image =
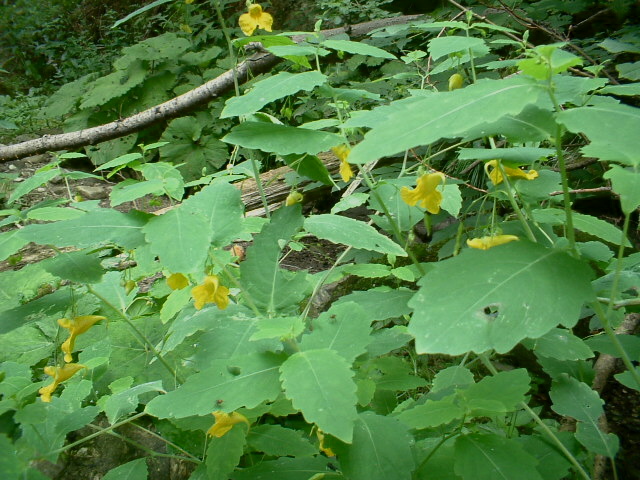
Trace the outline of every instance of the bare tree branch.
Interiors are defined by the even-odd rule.
[[[0,146],[0,162],[13,160],[44,152],[74,149],[121,137],[144,129],[158,122],[184,115],[220,95],[232,89],[234,84],[234,73],[233,69],[184,94],[132,116],[99,126],[74,132],[55,135],[46,135],[40,138],[8,146]],[[420,17],[420,15],[408,15],[377,20],[351,26],[326,30],[318,32],[326,37],[347,33],[353,37],[362,36],[378,28],[407,23]],[[283,59],[260,51],[238,65],[235,70],[239,82],[244,84],[250,77],[268,71]],[[302,35],[293,38],[297,43],[307,37]]]

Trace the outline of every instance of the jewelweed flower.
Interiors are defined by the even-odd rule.
[[[211,413],[215,418],[215,424],[207,430],[207,436],[213,436],[219,438],[223,436],[231,430],[234,425],[242,422],[246,423],[248,427],[250,427],[250,423],[246,417],[240,413],[234,412],[228,414],[222,411],[218,411]]]
[[[195,287],[190,291],[195,301],[195,309],[201,310],[206,303],[215,303],[220,310],[227,308],[229,301],[228,297],[230,292],[228,288],[220,285],[218,277],[215,275],[206,276],[202,284]]]
[[[331,457],[335,456],[335,453],[329,448],[324,445],[325,436],[323,432],[319,429],[316,432],[317,437],[319,441],[319,449],[328,456]]]
[[[354,175],[353,171],[350,165],[347,160],[350,153],[350,147],[345,144],[337,146],[331,149],[336,156],[340,161],[340,167],[339,172],[343,181],[348,183]]]
[[[103,316],[91,315],[87,315],[83,316],[79,316],[72,319],[63,318],[58,320],[58,324],[62,327],[67,329],[71,332],[69,337],[61,346],[61,350],[65,353],[64,358],[65,362],[71,362],[73,359],[72,354],[77,336],[87,331],[97,322],[107,318]]]
[[[173,290],[181,290],[189,285],[189,281],[186,276],[180,273],[176,273],[169,276],[166,280],[168,286]]]
[[[45,386],[39,389],[39,393],[43,402],[50,402],[52,393],[56,390],[57,386],[61,383],[72,377],[77,371],[86,367],[83,365],[75,363],[68,363],[61,367],[48,366],[44,368],[44,372],[53,378],[53,383]]]
[[[286,206],[291,206],[301,202],[303,200],[303,196],[300,192],[294,191],[287,196],[285,203]]]
[[[494,159],[487,162],[484,167],[485,171],[494,185],[497,185],[503,182],[503,177],[502,173],[498,167],[498,160]],[[529,180],[533,180],[539,176],[536,170],[525,171],[518,168],[511,168],[503,165],[502,168],[507,176],[515,179],[522,178]]]
[[[410,189],[407,187],[402,187],[401,192],[401,199],[410,206],[414,206],[419,203],[421,207],[426,209],[430,213],[435,214],[439,213],[443,197],[441,192],[437,188],[441,182],[445,184],[445,176],[440,172],[425,174],[417,179],[417,185],[415,189]]]
[[[455,73],[449,77],[448,84],[449,91],[455,90],[461,88],[463,85],[463,81],[464,81],[463,77],[459,73]]]
[[[263,12],[262,7],[258,4],[252,4],[248,6],[248,13],[242,14],[239,19],[239,25],[244,34],[248,36],[252,35],[256,28],[261,28],[269,32],[272,31],[273,18],[269,13]]]
[[[512,241],[520,240],[517,236],[513,235],[498,235],[494,236],[488,236],[477,238],[468,239],[467,244],[469,247],[483,250],[487,250],[492,247],[508,243]]]

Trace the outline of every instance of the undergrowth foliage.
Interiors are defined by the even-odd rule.
[[[564,43],[532,46],[523,32],[475,18],[470,12],[456,20],[424,20],[377,30],[361,42],[309,32],[298,45],[285,34],[272,33],[267,11],[252,4],[239,20],[243,30],[222,24],[232,55],[216,45],[195,47],[186,27],[125,48],[108,76],[88,75],[64,87],[44,108],[47,115],[71,114],[66,121],[75,128],[96,124],[156,103],[212,77],[252,40],[288,62],[281,71],[255,79],[222,104],[169,123],[153,141],[140,144],[136,136],[88,151],[100,174],[112,177],[126,169],[135,175],[112,189],[110,208],[72,196],[21,209],[24,196],[52,179],[93,176],[61,167],[64,161],[84,154],[65,153],[12,191],[2,225],[20,226],[0,234],[0,252],[5,259],[30,242],[55,248],[56,256],[0,275],[2,432],[3,478],[42,478],[33,461],[58,461],[62,453],[85,442],[66,443],[66,436],[104,415],[112,429],[143,417],[153,419],[171,457],[193,464],[192,479],[538,479],[591,478],[596,455],[608,458],[614,470],[619,438],[600,429],[603,401],[591,387],[597,353],[620,357],[626,368],[614,378],[629,389],[640,390],[640,349],[634,337],[614,333],[627,316],[637,310],[640,254],[633,252],[631,220],[640,203],[640,110],[629,101],[640,93],[637,60],[640,38],[628,33],[592,44],[594,66]],[[274,157],[295,169],[288,202],[262,219],[245,217],[240,191],[230,182],[258,172],[259,161]],[[285,270],[280,264],[290,245],[297,249],[306,235],[344,246],[331,269],[315,273]],[[620,199],[622,226],[571,209],[577,187],[590,187],[605,182]],[[329,213],[303,214],[303,176],[341,191],[356,182],[356,191],[342,197]],[[342,295],[315,318],[309,312],[324,286],[350,276],[372,279],[382,285]],[[175,205],[161,215],[112,208],[150,194],[167,197]],[[581,155],[599,162],[603,178],[584,180],[567,167]],[[145,458],[115,468],[108,478],[148,478]],[[528,353],[540,368],[497,368],[515,347]],[[332,149],[341,162],[340,174],[332,176],[317,155]],[[601,75],[603,58],[617,55],[617,83]],[[342,214],[361,205],[370,213],[368,222]],[[592,333],[586,339],[573,332],[577,324]],[[575,429],[561,428],[559,417],[572,419]],[[250,241],[246,254],[233,246],[236,241]],[[374,68],[380,77],[358,77]],[[426,229],[426,245],[415,233]],[[211,2],[221,19],[222,5]]]

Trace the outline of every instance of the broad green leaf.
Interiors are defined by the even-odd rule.
[[[628,169],[612,164],[607,172],[603,175],[605,179],[609,179],[612,183],[613,191],[619,195],[621,207],[625,214],[631,214],[640,204],[640,173],[636,169],[632,170]]]
[[[441,138],[452,138],[463,136],[469,131],[477,127],[497,120],[504,115],[516,115],[528,105],[536,102],[541,93],[540,87],[523,77],[518,76],[509,79],[481,81],[468,87],[450,92],[437,93],[400,100],[402,106],[394,107],[395,102],[388,107],[383,107],[372,111],[368,118],[382,122],[365,135],[364,140],[353,148],[349,157],[349,163],[361,164],[398,153],[422,145],[427,145]]]
[[[283,207],[273,214],[270,223],[264,226],[260,234],[255,237],[253,245],[246,252],[246,259],[240,264],[241,283],[246,294],[255,302],[257,307],[269,312],[283,311],[299,303],[307,293],[307,284],[303,281],[305,274],[301,272],[289,272],[280,268],[279,264],[282,248],[301,227],[303,219],[300,212],[301,207],[297,206]]]
[[[473,139],[484,136],[497,135],[502,135],[508,140],[514,142],[523,142],[530,141],[535,142],[547,140],[555,135],[556,127],[555,119],[552,112],[534,105],[528,105],[520,113],[513,115],[506,115],[493,122],[487,124],[482,123],[466,131],[464,139]]]
[[[352,302],[348,302],[335,306],[312,321],[313,330],[303,336],[299,344],[302,351],[306,351],[325,348],[330,349],[338,353],[350,363],[354,361],[356,357],[366,352],[366,348],[371,341],[370,332],[371,319],[365,310],[357,304]]]
[[[441,370],[436,374],[433,380],[432,386],[430,391],[435,392],[460,387],[466,387],[474,384],[474,377],[470,370],[462,366],[452,366]]]
[[[292,400],[294,407],[300,410],[307,422],[316,424],[322,431],[348,443],[352,442],[353,432],[353,426],[357,416],[355,405],[357,401],[356,392],[356,386],[352,379],[353,373],[347,361],[336,352],[328,349],[319,349],[295,353],[284,362],[281,367],[281,377],[286,397]]]
[[[247,441],[247,427],[244,423],[234,426],[231,430],[221,437],[210,437],[207,452],[206,463],[207,469],[207,480],[227,480],[239,463],[244,452],[244,448]]]
[[[554,149],[529,147],[514,147],[510,148],[489,149],[475,148],[461,148],[457,157],[461,160],[484,160],[499,159],[506,164],[521,165],[529,165],[535,162],[555,154],[556,152]]]
[[[554,328],[546,334],[534,340],[525,340],[523,344],[534,351],[538,355],[555,358],[559,360],[576,360],[592,358],[594,354],[584,341],[572,334],[570,330],[564,329]]]
[[[558,414],[574,418],[579,422],[575,438],[592,452],[614,458],[619,446],[618,438],[613,434],[606,434],[599,429],[599,418],[604,412],[603,406],[604,402],[599,396],[597,392],[593,390],[586,384],[566,375],[554,379],[550,393],[550,397],[553,403],[551,407]]]
[[[613,85],[607,86],[601,89],[598,93],[605,94],[620,96],[636,96],[640,95],[640,83],[631,83],[633,84],[617,85]]]
[[[177,200],[182,200],[184,193],[184,188],[185,184],[182,176],[175,166],[165,162],[155,162],[143,164],[135,168],[137,170],[141,172],[145,179],[149,181],[158,180],[162,181],[163,185],[163,192],[169,196]]]
[[[66,83],[59,88],[53,95],[49,96],[40,110],[38,115],[44,118],[52,118],[61,117],[72,111],[78,102],[81,96],[86,89],[86,85],[98,77],[98,72],[92,72],[72,82]]]
[[[134,11],[123,18],[116,21],[111,27],[112,29],[117,27],[131,19],[145,12],[163,4],[168,3],[173,0],[155,0],[155,1],[140,8]]]
[[[621,77],[632,81],[636,81],[640,80],[640,60],[632,63],[622,63],[616,65],[616,69]]]
[[[408,410],[403,411],[397,418],[412,428],[417,429],[433,428],[447,424],[457,419],[462,419],[465,415],[465,409],[457,404],[453,395],[440,400],[428,400],[424,403]]]
[[[279,425],[268,425],[264,424],[252,428],[247,439],[248,445],[254,450],[272,456],[291,456],[296,457],[316,455],[318,452],[317,448],[308,441],[303,435],[303,431],[284,428]]]
[[[490,52],[483,39],[476,37],[454,36],[443,36],[431,39],[428,43],[429,48],[429,52],[433,60],[436,61],[442,57],[459,52],[466,53],[470,49],[476,51],[480,54],[475,56],[480,56]]]
[[[132,89],[142,83],[149,72],[144,62],[134,57],[130,57],[130,63],[123,68],[105,76],[101,77],[90,83],[87,87],[87,91],[82,97],[81,109],[89,109],[103,105],[113,99],[123,96]]]
[[[138,160],[142,159],[143,155],[138,152],[133,153],[129,153],[116,157],[116,158],[101,165],[96,168],[95,171],[98,171],[106,169],[110,169],[118,167],[123,167],[133,163]]]
[[[540,80],[548,79],[553,75],[564,72],[573,66],[582,65],[582,59],[579,57],[561,49],[562,44],[556,44],[552,45],[542,45],[534,48],[534,57],[518,61],[518,67],[526,74]]]
[[[20,456],[16,454],[13,442],[3,433],[0,436],[0,449],[4,452],[0,457],[0,471],[7,480],[12,479],[17,479],[24,475],[25,475],[26,463]],[[8,452],[15,452],[13,455]]]
[[[305,330],[305,322],[298,316],[293,316],[289,317],[283,317],[265,318],[256,323],[257,330],[249,339],[253,341],[263,339],[268,339],[275,338],[284,340],[296,338],[298,336]]]
[[[367,351],[370,357],[375,357],[380,356],[402,347],[412,340],[412,336],[407,333],[405,325],[397,325],[393,327],[381,329],[373,332],[371,336],[371,340],[367,347]]]
[[[569,131],[577,133],[584,133],[592,143],[582,149],[585,155],[595,156],[603,160],[607,160],[623,162],[629,165],[636,166],[640,164],[640,152],[638,151],[635,137],[640,129],[640,109],[622,104],[603,104],[595,106],[589,106],[566,110],[557,115],[558,121],[566,126]]]
[[[592,275],[588,267],[563,252],[546,248],[521,240],[487,250],[467,249],[458,256],[441,262],[419,282],[421,288],[408,304],[414,311],[408,330],[416,338],[416,350],[420,353],[442,353],[457,355],[470,351],[481,352],[493,349],[501,353],[507,352],[524,338],[538,338],[557,325],[558,321],[569,327],[576,323],[583,303],[592,299],[593,295],[589,279]]]
[[[606,50],[611,53],[622,53],[626,52],[631,53],[640,53],[640,48],[636,45],[629,43],[624,42],[610,38],[608,38],[598,44],[598,46]]]
[[[346,274],[367,278],[383,278],[389,276],[391,272],[391,268],[389,266],[381,264],[376,264],[356,263],[354,264],[348,264],[341,267],[340,270]]]
[[[113,243],[130,250],[145,243],[142,229],[149,215],[138,212],[122,213],[118,211],[109,209],[99,209],[87,213],[81,217],[49,224],[34,224],[24,227],[20,232],[20,237],[42,245],[51,244],[58,247],[71,246],[82,248]]]
[[[19,270],[8,270],[0,273],[0,308],[4,311],[18,306],[36,297],[41,296],[48,291],[47,288],[55,284],[56,278],[45,267],[42,263],[32,263]]]
[[[274,45],[266,48],[268,51],[277,56],[285,58],[292,57],[296,57],[312,55],[325,56],[331,53],[330,51],[322,48],[310,45]]]
[[[33,175],[17,185],[17,186],[12,192],[7,202],[10,205],[37,188],[47,183],[60,174],[60,168],[52,168],[54,169],[40,170]]]
[[[360,305],[371,317],[371,321],[395,318],[411,313],[412,309],[408,305],[409,300],[411,299],[415,292],[407,289],[393,289],[384,286],[375,288],[365,291],[355,291],[336,300],[335,305],[345,302],[354,302]]]
[[[409,177],[405,177],[398,179],[391,179],[379,182],[374,189],[375,193],[371,198],[369,202],[370,208],[381,212],[387,210],[401,231],[410,231],[416,224],[424,219],[425,213],[423,208],[416,206],[412,207],[402,200],[401,193],[402,187],[414,188],[415,184],[415,178]],[[386,216],[373,217],[377,226],[388,232],[392,232],[394,227]],[[443,189],[443,204],[449,200],[450,192]]]
[[[103,480],[146,480],[148,477],[148,472],[146,458],[139,458],[119,466],[112,469],[104,475]]]
[[[148,382],[150,383],[141,384],[113,394],[106,399],[102,407],[111,425],[115,423],[123,417],[134,412],[138,406],[139,402],[139,396],[148,392],[163,392],[161,381]]]
[[[340,463],[340,467],[346,478],[353,480],[410,480],[415,467],[411,447],[413,440],[406,427],[395,418],[377,415],[372,412],[364,412],[359,414],[354,426],[353,441],[352,445],[340,444],[335,447]]]
[[[525,396],[530,388],[530,379],[526,369],[515,369],[515,370],[500,372],[496,375],[485,377],[479,382],[469,386],[461,394],[468,406],[472,406],[475,400],[489,400],[501,404],[501,409],[496,413],[516,410],[519,404],[525,401]],[[473,411],[469,414],[474,415]]]
[[[627,387],[635,390],[640,392],[640,386],[637,381],[636,378],[631,371],[627,370],[614,376],[621,384]],[[635,371],[636,375],[640,375],[640,368],[635,366]]]
[[[524,447],[527,452],[535,457],[539,462],[536,468],[544,480],[561,480],[566,478],[572,465],[569,461],[555,446],[551,444],[544,437],[536,435],[523,435],[515,439]],[[564,432],[566,435],[570,432]]]
[[[291,458],[285,457],[269,461],[263,461],[255,465],[233,473],[230,478],[233,480],[308,480],[321,478],[327,474],[328,470],[329,459],[322,456],[315,457]]]
[[[371,362],[372,367],[380,373],[370,374],[370,377],[376,382],[377,390],[402,391],[409,390],[426,386],[427,382],[423,379],[415,375],[415,371],[410,364],[400,357],[395,356],[379,357]]]
[[[43,262],[44,268],[53,275],[63,279],[78,283],[96,283],[100,281],[105,271],[101,265],[100,259],[95,255],[88,254],[83,251],[77,251],[75,252],[68,252],[60,253],[54,257]]]
[[[0,233],[0,261],[6,260],[7,258],[15,253],[27,244],[30,241],[20,235],[18,230],[13,230],[9,231]]]
[[[217,410],[232,412],[241,407],[253,408],[265,401],[274,401],[281,391],[278,370],[282,362],[282,357],[271,354],[256,354],[234,360],[219,360],[212,362],[212,366],[189,377],[186,382],[177,389],[152,399],[147,405],[145,411],[151,415],[161,418],[181,418],[196,415],[206,415]]]
[[[118,206],[126,202],[131,202],[150,194],[159,195],[157,196],[164,194],[162,181],[158,179],[147,181],[137,181],[132,179],[128,179],[114,186],[110,194],[110,203],[112,207]]]
[[[314,155],[322,151],[326,151],[344,142],[343,137],[333,133],[299,128],[288,126],[262,122],[247,122],[236,125],[221,141],[247,148],[260,150],[281,155],[298,154],[309,154]]]
[[[369,194],[360,192],[356,192],[340,199],[331,209],[331,214],[336,214],[362,205],[366,203],[369,198]]]
[[[377,47],[360,42],[356,42],[347,40],[333,40],[324,40],[321,44],[326,47],[333,50],[342,51],[353,54],[358,54],[377,58],[396,59],[394,55]]]
[[[26,216],[28,219],[44,221],[55,221],[68,220],[80,217],[86,213],[78,209],[63,207],[42,207],[29,210]]]
[[[360,249],[370,250],[400,256],[407,256],[406,252],[396,243],[387,237],[379,233],[372,227],[363,222],[350,218],[342,216],[327,214],[309,216],[304,223],[305,230],[319,238],[325,239],[335,243],[339,243]]]
[[[573,223],[575,228],[589,234],[597,237],[605,241],[618,245],[622,243],[626,246],[630,247],[631,245],[628,239],[624,237],[623,232],[612,224],[598,218],[588,215],[572,212]],[[532,212],[535,220],[540,223],[547,223],[553,225],[566,225],[566,219],[564,210],[551,208],[546,209],[537,209]]]
[[[19,305],[20,299],[15,295],[11,296],[9,301],[4,305],[0,311],[0,334],[5,334],[23,326],[29,325],[42,318],[48,316],[59,318],[64,316],[67,306],[70,293],[69,289],[61,288],[48,295],[43,296],[22,305],[12,308],[6,305]],[[11,344],[11,348],[4,346],[4,354],[16,348],[15,353],[17,357],[25,352],[34,353],[28,349],[32,348],[36,352],[41,349],[48,350],[46,344],[51,345],[50,339],[42,335],[41,329],[30,330],[26,333],[19,330],[11,334],[16,338]],[[33,337],[41,341],[39,346]],[[48,355],[35,359],[36,362]],[[19,345],[20,341],[27,342],[23,345]],[[26,334],[31,331],[32,337]],[[7,341],[13,339],[4,337]]]
[[[455,443],[455,472],[465,480],[494,480],[498,479],[539,480],[544,480],[537,470],[538,460],[527,452],[521,444],[514,439],[510,439],[494,434],[473,433],[473,434],[459,436]]]
[[[282,158],[286,164],[299,174],[304,176],[310,179],[324,183],[326,185],[333,185],[334,183],[326,166],[321,159],[314,155],[305,154],[303,155],[285,155]]]
[[[226,102],[225,106],[219,118],[225,118],[250,114],[258,111],[267,104],[271,102],[287,96],[292,95],[302,90],[309,91],[326,82],[327,77],[316,70],[312,71],[295,74],[287,72],[282,72],[255,83],[249,92],[241,96],[231,98]]]

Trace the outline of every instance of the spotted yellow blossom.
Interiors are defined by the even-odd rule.
[[[496,235],[494,236],[488,236],[477,238],[468,239],[467,244],[469,247],[484,250],[514,241],[519,240],[518,236],[512,235]]]
[[[439,213],[443,197],[441,192],[437,188],[441,182],[445,184],[445,178],[442,173],[436,172],[437,173],[425,174],[417,179],[417,185],[415,189],[410,189],[407,187],[402,187],[401,192],[401,199],[410,206],[414,206],[419,203],[421,207],[426,209],[430,213],[435,214]]]
[[[340,161],[340,167],[339,172],[343,181],[348,183],[354,175],[354,173],[350,165],[347,160],[350,153],[350,147],[345,144],[337,146],[331,149],[336,156]]]
[[[166,280],[168,286],[173,290],[181,290],[189,285],[189,281],[186,276],[180,273],[176,273],[169,276]]]
[[[452,91],[461,88],[463,85],[464,80],[462,76],[458,73],[455,73],[449,77],[448,84],[449,91]]]
[[[250,427],[250,423],[246,417],[240,413],[234,412],[228,414],[222,411],[217,411],[212,413],[215,418],[215,424],[207,430],[207,435],[219,438],[223,436],[231,430],[234,425],[244,422]]]
[[[44,372],[53,378],[53,383],[45,386],[39,389],[39,393],[43,402],[50,402],[52,393],[56,390],[57,386],[70,378],[81,369],[86,368],[84,365],[73,363],[68,363],[61,367],[48,366],[44,368]]]
[[[331,457],[335,456],[335,453],[329,448],[324,445],[325,436],[323,432],[319,429],[316,432],[317,437],[319,441],[319,449],[329,457]]]
[[[215,275],[206,276],[202,284],[195,287],[190,291],[195,301],[195,308],[199,310],[203,308],[206,303],[215,303],[220,310],[227,308],[229,301],[228,297],[230,292],[228,288],[220,285],[218,277]]]
[[[105,319],[106,317],[94,315],[87,315],[83,316],[80,316],[69,319],[66,318],[58,319],[58,324],[62,327],[67,329],[71,332],[69,337],[61,346],[61,350],[65,353],[64,358],[65,362],[71,362],[73,359],[72,355],[77,336],[87,331],[97,322]]]
[[[252,4],[248,6],[248,13],[242,14],[239,19],[239,25],[244,34],[248,36],[252,35],[256,28],[260,28],[270,32],[272,31],[273,18],[269,13],[263,12],[262,7],[258,4]]]
[[[294,191],[287,196],[285,203],[286,206],[292,206],[303,201],[303,196],[300,192]]]
[[[499,160],[494,159],[489,161],[485,165],[485,171],[494,185],[497,185],[503,182],[503,175],[498,166]],[[507,176],[515,179],[522,178],[528,180],[533,180],[539,176],[536,170],[525,171],[518,168],[511,168],[503,165],[502,168]]]

